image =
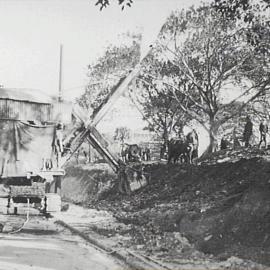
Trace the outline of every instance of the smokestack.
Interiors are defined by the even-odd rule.
[[[60,55],[59,70],[59,86],[58,101],[61,102],[63,101],[62,84],[62,58],[63,50],[63,46],[64,45],[60,44]]]

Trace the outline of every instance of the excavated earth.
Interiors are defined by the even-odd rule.
[[[255,149],[238,149],[218,152],[200,161],[197,165],[177,164],[149,164],[146,169],[151,175],[151,181],[149,185],[129,196],[120,195],[114,185],[115,178],[108,168],[101,168],[102,173],[97,173],[97,166],[92,175],[90,167],[86,171],[80,166],[73,166],[63,184],[67,199],[72,191],[66,188],[72,181],[73,190],[82,190],[88,174],[92,179],[97,175],[101,176],[103,185],[107,187],[101,191],[96,189],[94,193],[88,192],[82,200],[77,199],[72,201],[87,207],[104,210],[113,215],[114,219],[109,223],[101,222],[92,226],[92,230],[117,242],[118,246],[126,247],[176,265],[183,262],[209,260],[230,262],[230,269],[240,269],[240,265],[245,269],[259,269],[257,263],[270,267],[270,151]],[[80,180],[75,182],[76,172],[80,172]],[[109,184],[105,185],[106,179],[110,179]],[[234,264],[239,266],[233,268]]]

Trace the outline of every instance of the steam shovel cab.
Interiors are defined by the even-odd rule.
[[[55,152],[55,142],[56,126],[61,122],[66,122],[71,120],[71,113],[63,113],[63,107],[67,108],[72,106],[63,103],[59,104],[47,96],[36,91],[17,89],[12,89],[0,88],[0,213],[9,214],[23,214],[30,211],[33,214],[60,211],[61,207],[61,200],[60,196],[61,186],[61,179],[65,172],[57,164]]]

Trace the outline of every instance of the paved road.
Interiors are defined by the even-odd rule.
[[[77,236],[73,235],[59,226],[57,226],[51,221],[45,220],[41,218],[32,218],[21,232],[14,234],[0,234],[0,270],[53,270],[108,270],[120,270],[124,268],[109,256],[97,250],[89,245],[83,240]],[[15,219],[13,218],[13,225]]]

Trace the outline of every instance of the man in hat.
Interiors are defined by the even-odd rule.
[[[266,137],[268,132],[268,128],[266,120],[263,120],[260,124],[259,129],[260,133],[260,137],[259,148],[261,147],[262,142],[264,142],[265,146],[266,149],[267,147],[267,142]]]
[[[243,139],[245,143],[245,147],[249,147],[250,145],[250,139],[253,132],[253,123],[252,123],[250,118],[248,115],[246,118],[246,123],[244,128]]]

